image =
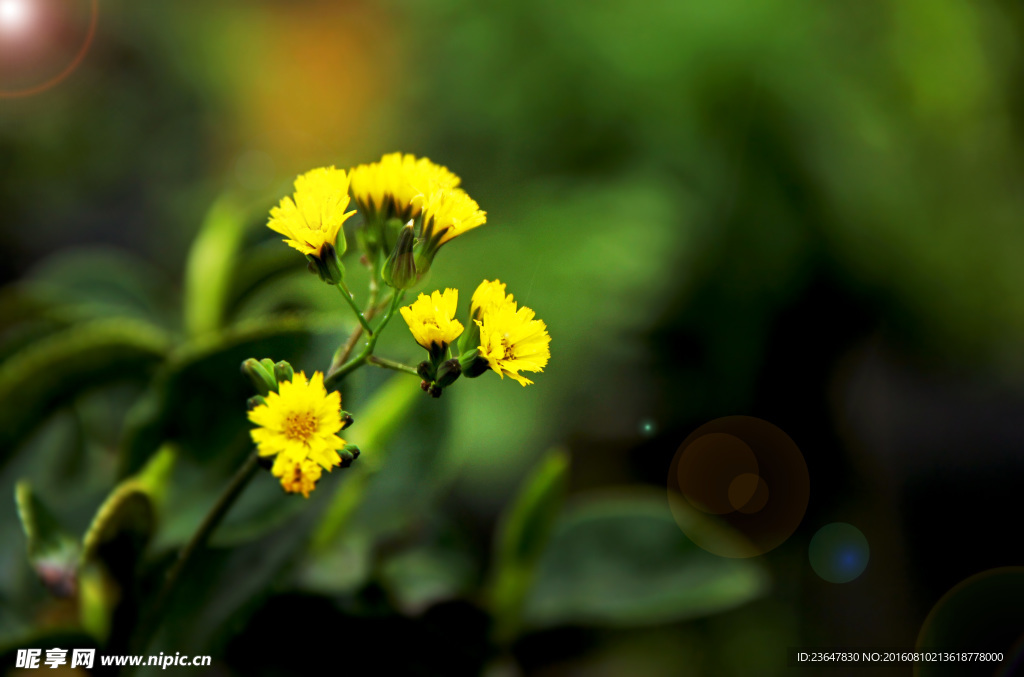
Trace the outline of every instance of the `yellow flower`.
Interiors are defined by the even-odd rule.
[[[479,353],[487,361],[490,368],[502,377],[508,376],[525,386],[533,382],[519,375],[520,371],[541,372],[550,358],[550,337],[543,322],[534,318],[535,312],[527,307],[517,308],[515,302],[510,301],[484,312],[481,320],[474,320],[480,328],[480,342]]]
[[[456,237],[486,222],[486,212],[480,209],[478,203],[460,188],[441,188],[428,194],[424,194],[415,201],[422,204],[423,220],[421,238],[428,243],[436,241],[435,249]]]
[[[321,466],[307,458],[288,467],[281,468],[282,473],[280,480],[283,489],[289,493],[302,493],[305,498],[309,498],[309,493],[315,489],[316,483],[322,475]]]
[[[261,456],[277,456],[271,472],[280,478],[285,472],[307,458],[328,470],[342,462],[337,450],[344,447],[345,441],[336,435],[342,428],[340,411],[341,399],[339,392],[326,393],[321,372],[314,372],[308,383],[303,372],[296,372],[291,381],[281,381],[277,392],[270,392],[266,397],[266,404],[258,405],[249,412],[249,420],[259,426],[251,431],[252,440],[256,443]]]
[[[459,185],[461,179],[445,167],[435,164],[426,158],[417,158],[413,155],[397,153],[383,155],[379,162],[358,166],[350,171],[352,193],[362,212],[371,219],[378,216],[383,219],[395,217],[405,221],[414,218],[420,213],[421,206],[413,200],[422,193],[429,193],[441,188],[453,188]]]
[[[268,227],[286,237],[285,243],[307,255],[318,257],[325,244],[335,245],[343,224],[355,211],[344,212],[349,204],[349,178],[345,171],[332,166],[312,170],[298,177],[294,182],[295,190],[294,196],[282,198],[279,206],[272,209]],[[344,252],[344,243],[337,250]]]
[[[413,304],[399,309],[417,343],[428,350],[439,353],[463,333],[463,324],[454,318],[457,310],[458,298],[458,291],[454,289],[445,289],[443,293],[436,290],[429,296],[421,293]]]
[[[493,281],[483,280],[472,295],[470,316],[478,319],[482,313],[492,310],[509,303],[513,303],[513,295],[505,293],[506,285],[497,279]]]

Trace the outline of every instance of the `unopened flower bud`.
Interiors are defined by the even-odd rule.
[[[460,363],[462,370],[462,375],[468,378],[477,378],[486,372],[489,368],[489,364],[487,360],[480,355],[478,349],[473,349],[460,355]]]
[[[247,410],[252,410],[258,406],[266,404],[265,398],[261,395],[257,395],[248,399],[246,403],[247,407]]]
[[[436,398],[440,398],[443,392],[443,389],[435,383],[430,385],[427,391],[431,397]]]
[[[340,464],[341,469],[350,467],[353,461],[359,457],[361,453],[357,445],[352,444],[347,444],[345,448],[339,451],[339,455],[341,456],[342,460]]]
[[[417,278],[417,273],[413,249],[415,238],[413,226],[411,222],[400,229],[394,249],[388,258],[382,272],[384,282],[395,289],[407,289],[415,285]]]
[[[418,364],[416,371],[419,376],[427,382],[433,381],[435,377],[435,371],[433,366],[430,361],[425,360]]]
[[[277,383],[280,383],[286,381],[292,381],[294,377],[294,371],[291,365],[287,362],[282,360],[274,364],[274,368],[273,373]]]
[[[349,412],[342,410],[340,413],[342,426],[341,430],[348,428],[354,422],[354,418]]]
[[[439,387],[444,388],[452,384],[461,374],[462,370],[458,359],[453,358],[446,361],[441,364],[437,371],[435,382]]]
[[[242,373],[248,377],[259,394],[264,396],[275,390],[277,386],[277,382],[273,374],[273,363],[269,369],[260,361],[253,358],[249,358],[242,363],[241,367]]]

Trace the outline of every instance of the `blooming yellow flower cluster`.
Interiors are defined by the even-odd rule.
[[[291,380],[279,383],[277,392],[268,392],[264,403],[253,408],[249,413],[249,420],[257,425],[251,432],[252,439],[257,445],[260,456],[276,456],[271,471],[274,476],[281,478],[281,484],[286,491],[300,493],[307,497],[321,474],[321,468],[329,471],[342,460],[338,452],[346,443],[337,434],[342,428],[340,392],[326,393],[321,372],[314,372],[308,382],[303,372],[296,372]]]
[[[460,361],[460,371],[470,377],[477,376],[471,371],[473,359],[482,359],[490,369],[503,378],[507,376],[525,386],[534,382],[521,375],[521,371],[542,372],[550,357],[550,337],[544,322],[535,318],[535,312],[526,306],[519,307],[512,295],[505,293],[506,285],[497,280],[492,281],[484,280],[472,295],[469,318],[476,329],[461,346],[466,355]],[[416,302],[409,306],[401,308],[401,312],[416,342],[430,352],[432,362],[437,363],[442,355],[463,333],[464,327],[456,318],[459,291],[446,288],[443,293],[435,290],[430,296],[421,293]]]
[[[439,248],[456,237],[486,222],[486,212],[460,187],[461,179],[445,167],[410,154],[391,153],[383,156],[380,161],[355,167],[348,172],[331,167],[312,170],[296,178],[294,195],[283,198],[278,206],[272,209],[268,227],[286,237],[284,241],[307,256],[312,271],[317,272],[324,281],[336,285],[343,281],[344,269],[338,256],[346,251],[347,244],[342,225],[355,211],[345,211],[353,198],[364,220],[356,235],[371,265],[379,269],[386,257],[404,269],[397,275],[384,273],[385,282],[398,288],[412,287],[429,270]],[[399,260],[396,256],[397,232],[406,222],[414,225],[418,220],[418,230],[405,244],[408,256]]]
[[[243,362],[243,371],[251,378],[259,394],[250,400],[249,420],[257,426],[250,433],[261,457],[275,457],[270,470],[287,492],[310,496],[324,470],[347,466],[360,452],[337,435],[353,418],[341,410],[341,394],[327,391],[352,371],[368,363],[422,376],[421,387],[436,398],[460,377],[477,378],[489,370],[525,385],[533,383],[522,373],[543,371],[550,358],[550,338],[546,326],[529,307],[520,307],[500,280],[484,280],[473,294],[467,319],[457,320],[459,293],[457,289],[435,290],[402,307],[404,291],[421,282],[442,245],[486,223],[487,214],[461,186],[461,179],[447,168],[411,154],[391,153],[372,163],[359,165],[348,171],[331,166],[312,170],[296,178],[294,195],[285,197],[270,212],[268,228],[284,236],[287,244],[307,256],[309,270],[340,289],[360,325],[339,350],[327,376],[317,371],[307,380],[303,372],[295,373],[287,362],[252,358]],[[416,342],[428,351],[428,359],[414,367],[373,355],[379,334],[399,310]],[[363,216],[354,233],[371,277],[365,313],[348,287],[341,258],[347,249],[344,224],[357,211]],[[392,289],[388,299],[378,302],[379,281]],[[358,210],[347,209],[353,200]],[[364,342],[356,352],[361,334]]]

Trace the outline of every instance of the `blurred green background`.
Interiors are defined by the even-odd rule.
[[[1019,534],[1024,402],[1024,58],[1024,7],[1008,1],[925,0],[843,3],[765,0],[605,2],[580,0],[146,3],[102,0],[95,38],[81,65],[59,84],[30,97],[0,97],[0,240],[3,244],[0,489],[26,477],[73,532],[80,532],[117,479],[142,464],[124,451],[139,439],[173,439],[184,449],[152,552],[181,543],[247,451],[240,360],[268,356],[321,370],[352,324],[343,307],[262,224],[297,174],[322,164],[348,167],[400,149],[449,166],[488,213],[488,223],[443,249],[424,289],[459,287],[465,300],[480,280],[498,278],[549,325],[552,361],[528,389],[490,377],[458,384],[439,401],[416,397],[367,491],[344,530],[324,535],[318,551],[292,558],[349,478],[329,478],[309,503],[284,499],[270,481],[256,482],[226,524],[190,597],[159,649],[212,654],[221,674],[299,674],[325,655],[338,666],[409,674],[786,675],[786,646],[913,646],[929,611],[957,582],[994,567],[1023,564]],[[803,451],[811,477],[811,503],[796,533],[776,551],[750,561],[715,560],[680,542],[664,501],[669,462],[683,438],[704,422],[734,413],[762,417],[783,428]],[[479,591],[493,570],[495,533],[531,470],[553,446],[569,452],[567,522],[610,507],[648,516],[649,539],[611,525],[566,581],[544,563],[537,595],[573,597],[556,610],[535,603],[516,639],[499,652],[488,641]],[[74,57],[90,17],[86,0],[34,0],[60,31],[0,30],[0,89],[11,92],[44,81]],[[50,600],[25,563],[24,541],[12,500],[0,512],[0,645],[9,645],[30,630],[62,628],[78,611]],[[856,524],[871,545],[871,562],[862,577],[841,586],[818,579],[806,557],[810,537],[830,521]],[[88,362],[25,375],[26,352],[59,334],[97,345]],[[384,374],[362,372],[342,394],[356,420],[351,437],[373,455],[359,422]],[[414,362],[421,358],[399,322],[382,341],[381,354]],[[727,592],[716,603],[685,598],[718,566]],[[260,319],[287,311],[294,325],[268,330]]]

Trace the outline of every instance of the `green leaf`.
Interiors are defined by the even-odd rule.
[[[133,478],[121,482],[111,493],[98,510],[84,536],[81,558],[83,564],[95,557],[99,548],[103,545],[123,535],[129,535],[141,549],[150,538],[155,526],[155,509],[151,498],[144,484]]]
[[[540,562],[535,583],[526,602],[523,621],[532,629],[571,624],[619,627],[651,625],[719,613],[751,601],[768,591],[768,575],[753,561],[718,557],[700,549],[683,534],[670,512],[664,495],[652,494],[591,500],[575,505],[563,515]]]
[[[403,613],[413,616],[421,613],[435,603],[469,593],[475,576],[474,560],[464,551],[450,547],[428,546],[409,550],[389,559],[382,568],[381,577],[383,583],[391,595],[394,602]]]
[[[73,595],[76,587],[76,568],[79,550],[77,542],[61,526],[53,514],[34,493],[30,485],[26,480],[22,480],[15,486],[15,498],[18,514],[27,543],[28,557],[33,568],[44,584],[56,595],[63,597]]]
[[[565,496],[569,463],[568,453],[554,449],[542,458],[522,484],[519,494],[503,516],[496,545],[494,576],[490,591],[492,613],[496,619],[495,636],[500,643],[511,640],[518,630],[522,606],[534,578],[535,568],[547,544]]]
[[[6,360],[0,367],[0,445],[1,463],[16,444],[55,408],[80,392],[103,383],[128,377],[136,377],[163,359],[169,348],[169,338],[164,332],[145,322],[125,319],[110,319],[93,321],[58,332],[29,345]]]
[[[130,317],[146,320],[160,326],[167,325],[172,314],[172,286],[168,280],[161,277],[155,267],[125,251],[95,248],[57,253],[32,270],[24,284],[32,294],[70,311],[73,316],[88,319],[113,316]]]
[[[247,225],[246,211],[230,196],[226,195],[218,199],[209,210],[191,247],[186,265],[184,287],[184,320],[187,333],[191,336],[198,336],[215,331],[222,326],[227,298],[230,291],[238,253]]]
[[[405,375],[400,374],[393,377],[375,393],[365,408],[358,414],[355,425],[345,433],[346,438],[360,447],[362,454],[347,472],[348,476],[333,498],[322,520],[315,531],[311,547],[314,553],[324,551],[342,533],[352,515],[364,499],[369,479],[378,472],[387,456],[387,444],[422,393],[414,381]]]
[[[122,478],[136,472],[165,441],[177,441],[190,456],[203,456],[205,450],[224,450],[247,426],[244,405],[247,398],[254,394],[246,379],[239,374],[239,364],[252,355],[294,355],[306,347],[313,333],[328,329],[318,319],[309,317],[278,316],[247,323],[193,340],[172,353],[157,375],[150,390],[128,414],[119,470]]]

